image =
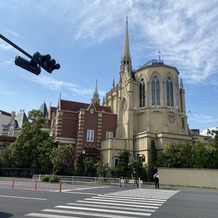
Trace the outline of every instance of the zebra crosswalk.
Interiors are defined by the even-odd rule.
[[[82,200],[78,200],[72,203],[68,203],[64,205],[58,205],[53,208],[44,209],[39,212],[35,213],[30,213],[25,215],[26,217],[61,218],[77,218],[86,217],[117,218],[140,218],[150,216],[170,198],[174,195],[180,191],[172,190],[166,190],[136,189],[131,190],[125,190],[107,194],[89,197]]]

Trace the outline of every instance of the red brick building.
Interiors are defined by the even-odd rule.
[[[90,157],[95,157],[95,159],[100,159],[101,142],[106,139],[110,138],[115,137],[117,117],[116,115],[112,113],[110,107],[104,106],[100,106],[100,102],[96,83],[96,88],[92,99],[90,104],[65,100],[59,98],[57,107],[50,107],[48,114],[47,126],[50,130],[50,135],[58,145],[62,145],[71,144],[74,146],[74,160],[76,160],[80,154],[85,154]]]

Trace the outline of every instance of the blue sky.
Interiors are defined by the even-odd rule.
[[[186,105],[189,127],[198,129],[202,132],[208,128],[218,127],[218,31],[218,0],[182,0],[178,1],[174,0],[89,0],[1,0],[0,5],[0,33],[12,41],[32,55],[37,51],[43,54],[49,53],[61,65],[61,69],[50,74],[43,70],[39,76],[33,74],[18,67],[14,63],[15,56],[19,55],[28,59],[27,57],[0,39],[0,110],[17,113],[24,109],[26,113],[33,109],[38,109],[44,101],[48,105],[56,106],[60,95],[62,99],[90,103],[94,91],[96,80],[98,81],[98,86],[101,102],[104,95],[112,88],[113,78],[117,84],[119,76],[120,61],[124,43],[124,34],[126,15],[129,20],[129,31],[130,49],[133,68],[137,69],[150,60],[158,58],[158,52],[161,51],[161,58],[165,64],[177,67],[180,73],[186,93]]]

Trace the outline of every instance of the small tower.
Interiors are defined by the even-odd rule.
[[[126,17],[126,24],[125,33],[124,46],[123,53],[121,58],[120,73],[120,79],[122,82],[122,77],[125,75],[127,78],[131,78],[132,70],[131,59],[129,45],[128,27],[128,17]]]
[[[98,91],[97,79],[96,82],[95,90],[93,94],[92,103],[95,105],[100,105],[100,101]]]

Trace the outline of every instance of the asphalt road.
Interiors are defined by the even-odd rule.
[[[31,190],[19,189],[8,187],[8,188],[0,186],[0,218],[5,218],[14,217],[18,218],[29,217],[60,218],[79,217],[106,217],[127,218],[131,217],[140,218],[144,217],[161,218],[218,218],[218,191],[209,189],[182,188],[178,187],[163,187],[159,190],[155,189],[151,186],[144,187],[140,189],[132,186],[128,187],[112,187],[106,186],[102,187],[86,186],[72,186],[71,189],[66,189],[61,192],[56,190],[44,191],[46,190],[39,191]]]

